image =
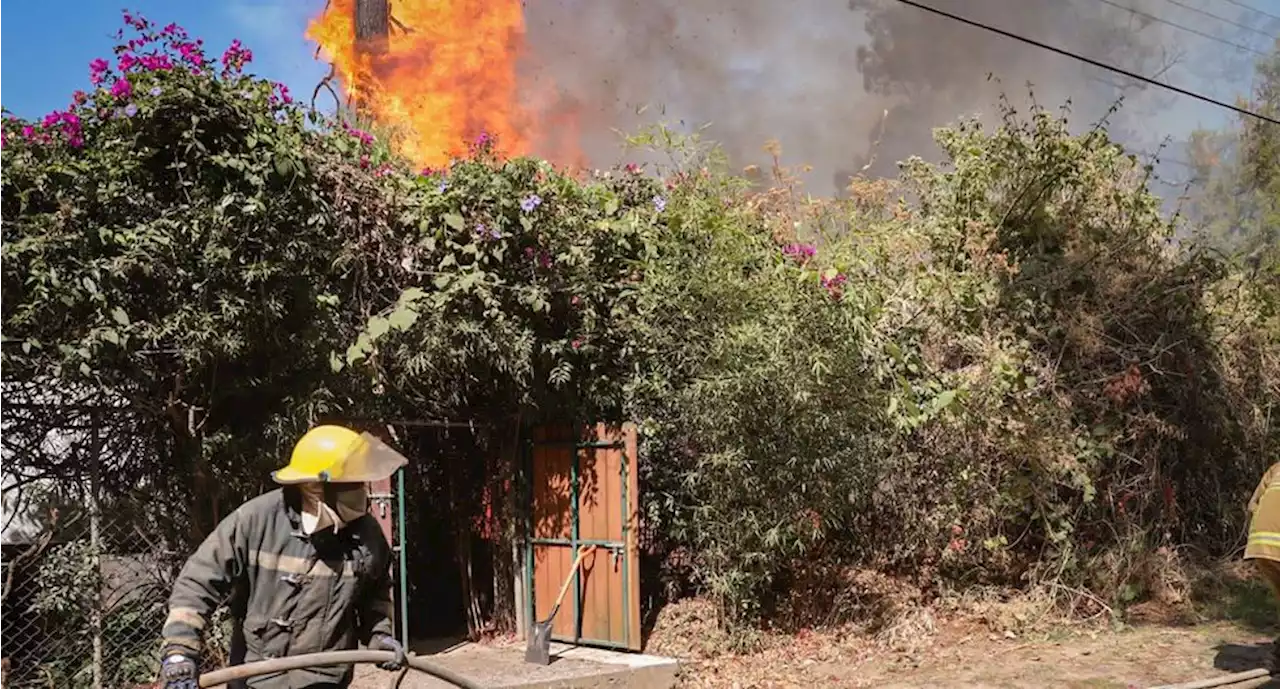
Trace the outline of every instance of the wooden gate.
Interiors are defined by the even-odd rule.
[[[555,599],[581,547],[595,546],[582,562],[554,622],[552,638],[561,642],[640,651],[641,641],[638,541],[637,431],[633,424],[615,425],[599,424],[579,427],[544,427],[535,429],[529,442],[526,465],[529,516],[526,532],[525,592],[527,620],[544,620],[554,607]]]

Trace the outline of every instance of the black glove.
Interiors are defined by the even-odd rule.
[[[393,637],[385,634],[379,634],[372,639],[369,645],[370,650],[392,651],[396,656],[392,661],[378,664],[378,667],[384,670],[395,671],[402,669],[406,661],[406,652],[402,644]]]
[[[167,653],[162,663],[160,675],[160,689],[199,689],[198,680],[198,664],[197,659],[180,653]]]

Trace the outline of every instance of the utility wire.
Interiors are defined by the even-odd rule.
[[[1224,2],[1267,17],[1274,20],[1280,21],[1280,15],[1273,14],[1250,6],[1240,2],[1237,0],[1221,0]]]
[[[1280,38],[1280,37],[1255,27],[1227,18],[1188,4],[1184,3],[1179,0],[1164,0],[1164,2],[1213,19],[1220,22],[1233,26],[1242,30],[1260,35],[1274,41]]]
[[[1268,54],[1248,46],[1230,41],[1222,38],[1145,12],[1108,0],[1096,0],[1099,2],[1154,22],[1164,24],[1175,28],[1236,49],[1242,51],[1252,53],[1262,57],[1268,57]]]
[[[1079,54],[973,20],[911,0],[895,0],[901,3],[942,17],[996,34],[1088,64],[1092,66],[1161,88],[1262,121],[1280,126],[1280,120],[1195,92],[1127,70],[1095,60]]]

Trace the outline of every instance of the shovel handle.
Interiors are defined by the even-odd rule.
[[[555,602],[552,615],[553,616],[560,606],[566,594],[578,571],[580,564],[587,554],[593,552],[598,547],[595,545],[587,545],[579,547],[577,556],[572,566],[569,574],[564,581]]]

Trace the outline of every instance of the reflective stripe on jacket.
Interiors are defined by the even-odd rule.
[[[163,629],[165,654],[185,651],[198,654],[202,651],[202,633],[216,606],[226,603],[234,621],[231,664],[292,655],[357,648],[357,642],[368,644],[374,635],[393,633],[390,576],[390,549],[376,520],[365,514],[335,534],[330,528],[307,537],[300,526],[300,497],[296,488],[286,487],[248,501],[220,523],[185,564],[169,598],[169,614]],[[315,686],[344,687],[350,683],[352,671],[348,666],[306,669],[250,680],[244,686],[260,689],[302,689]]]
[[[1269,468],[1255,490],[1248,507],[1252,513],[1248,540],[1244,557],[1248,559],[1264,559],[1280,561],[1280,463],[1276,463]]]

